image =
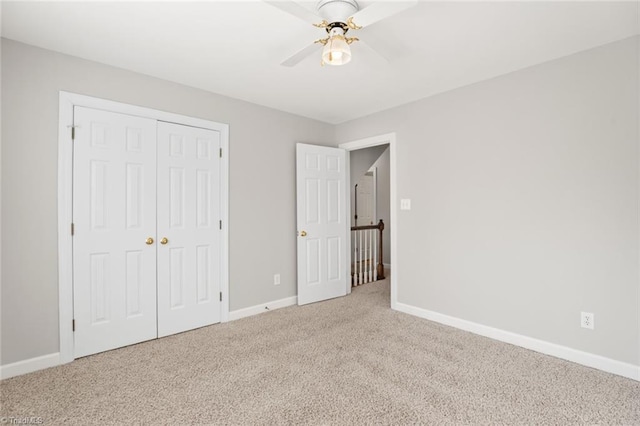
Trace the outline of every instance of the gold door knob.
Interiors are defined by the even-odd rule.
[[[148,237],[146,240],[146,244],[148,245],[152,245],[154,243],[154,239],[152,237]]]
[[[303,237],[307,236],[306,230],[305,232],[304,230],[300,232],[300,236]]]
[[[166,245],[167,244],[169,240],[165,237],[163,237],[160,242],[162,245]]]

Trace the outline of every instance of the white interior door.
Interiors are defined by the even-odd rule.
[[[73,253],[74,312],[75,325],[74,342],[74,356],[79,357],[128,345],[156,337],[156,247],[154,242],[156,227],[156,121],[148,119],[80,107],[74,107],[75,138],[74,142]]]
[[[349,233],[347,203],[346,151],[342,149],[303,144],[297,144],[297,224],[298,234],[297,255],[298,277],[298,304],[301,305],[346,295],[348,274],[347,265],[347,239]]]
[[[164,336],[220,322],[220,274],[221,234],[219,222],[220,218],[220,132],[163,122],[158,122],[158,129],[158,289],[158,337]]]
[[[358,214],[357,223],[358,226],[362,226],[373,225],[375,220],[375,181],[374,172],[370,170],[358,180],[356,194],[357,216]]]

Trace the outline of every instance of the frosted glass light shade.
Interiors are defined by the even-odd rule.
[[[332,65],[343,65],[347,63],[351,60],[351,51],[348,43],[343,35],[337,34],[330,37],[329,41],[325,45],[322,52],[322,59],[325,64]]]

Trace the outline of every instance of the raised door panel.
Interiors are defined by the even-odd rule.
[[[217,154],[220,147],[220,133],[215,131],[161,122],[158,127],[158,239],[166,238],[168,242],[158,247],[158,332],[160,337],[215,323],[220,321],[220,272],[221,234],[219,226],[220,210],[220,160]]]
[[[73,240],[74,315],[76,328],[74,335],[74,356],[79,357],[151,339],[156,337],[156,261],[155,246],[145,244],[146,238],[155,236],[156,174],[156,121],[147,119],[75,106],[74,117],[76,132],[74,144],[74,177],[73,218],[75,233]]]

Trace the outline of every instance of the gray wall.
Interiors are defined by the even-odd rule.
[[[412,211],[398,211],[398,284],[399,302],[633,364],[640,365],[639,344],[639,256],[638,41],[636,37],[566,57],[336,126],[340,143],[390,132],[397,132],[398,198],[412,198]],[[595,330],[590,331],[579,327],[580,311],[595,312]]]
[[[355,150],[350,152],[350,175],[351,181],[356,181],[367,172],[389,145],[380,145],[377,146]]]
[[[233,310],[296,295],[295,178],[295,142],[335,145],[333,126],[173,83],[2,39],[2,217],[1,364],[6,364],[58,351],[57,224],[57,165],[58,91],[63,90],[230,124],[230,309]],[[280,273],[282,285],[273,287],[273,273]]]

